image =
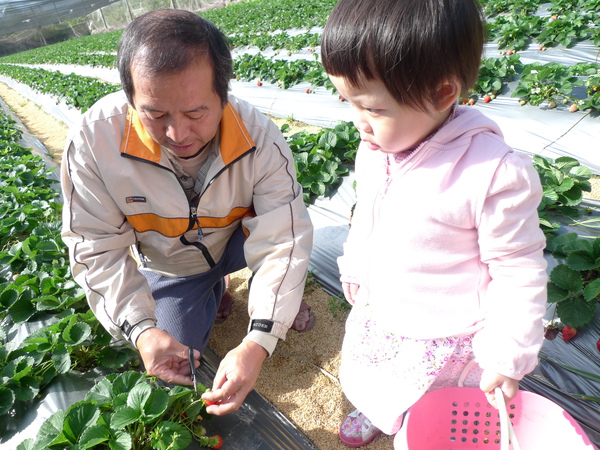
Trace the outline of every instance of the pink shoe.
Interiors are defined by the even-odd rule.
[[[347,416],[345,420],[342,423],[339,430],[339,437],[343,444],[352,448],[357,448],[368,444],[377,436],[382,432],[373,425],[367,417],[362,414],[359,410],[355,410]]]

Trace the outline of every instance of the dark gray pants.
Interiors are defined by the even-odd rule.
[[[156,302],[157,326],[170,334],[182,344],[203,352],[210,335],[221,298],[225,291],[224,277],[233,272],[243,269],[246,265],[243,250],[245,236],[240,226],[232,236],[220,261],[208,271],[200,274],[178,278],[173,278],[160,275],[149,270],[142,270],[148,281]]]

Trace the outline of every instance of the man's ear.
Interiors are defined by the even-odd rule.
[[[458,83],[454,81],[445,81],[438,89],[436,93],[436,109],[440,112],[444,111],[450,108],[457,100],[460,95],[460,87]]]

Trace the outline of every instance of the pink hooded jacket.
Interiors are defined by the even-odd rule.
[[[539,226],[537,210],[542,193],[539,177],[528,156],[514,152],[507,146],[497,125],[472,107],[458,107],[456,116],[388,175],[387,155],[360,146],[356,164],[357,205],[343,256],[338,259],[342,281],[360,284],[356,302],[368,302],[374,311],[376,321],[389,330],[406,337],[428,339],[477,333],[473,343],[476,358],[482,368],[494,371],[518,380],[534,368],[543,339],[543,316],[545,311],[547,276],[544,255],[545,237]]]

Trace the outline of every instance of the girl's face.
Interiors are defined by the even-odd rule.
[[[444,113],[429,105],[430,114],[398,103],[389,93],[381,80],[362,80],[360,89],[347,83],[344,77],[329,76],[332,82],[340,93],[350,104],[354,112],[354,124],[360,132],[363,143],[370,149],[392,154],[413,148],[428,136],[444,122],[449,112]]]

